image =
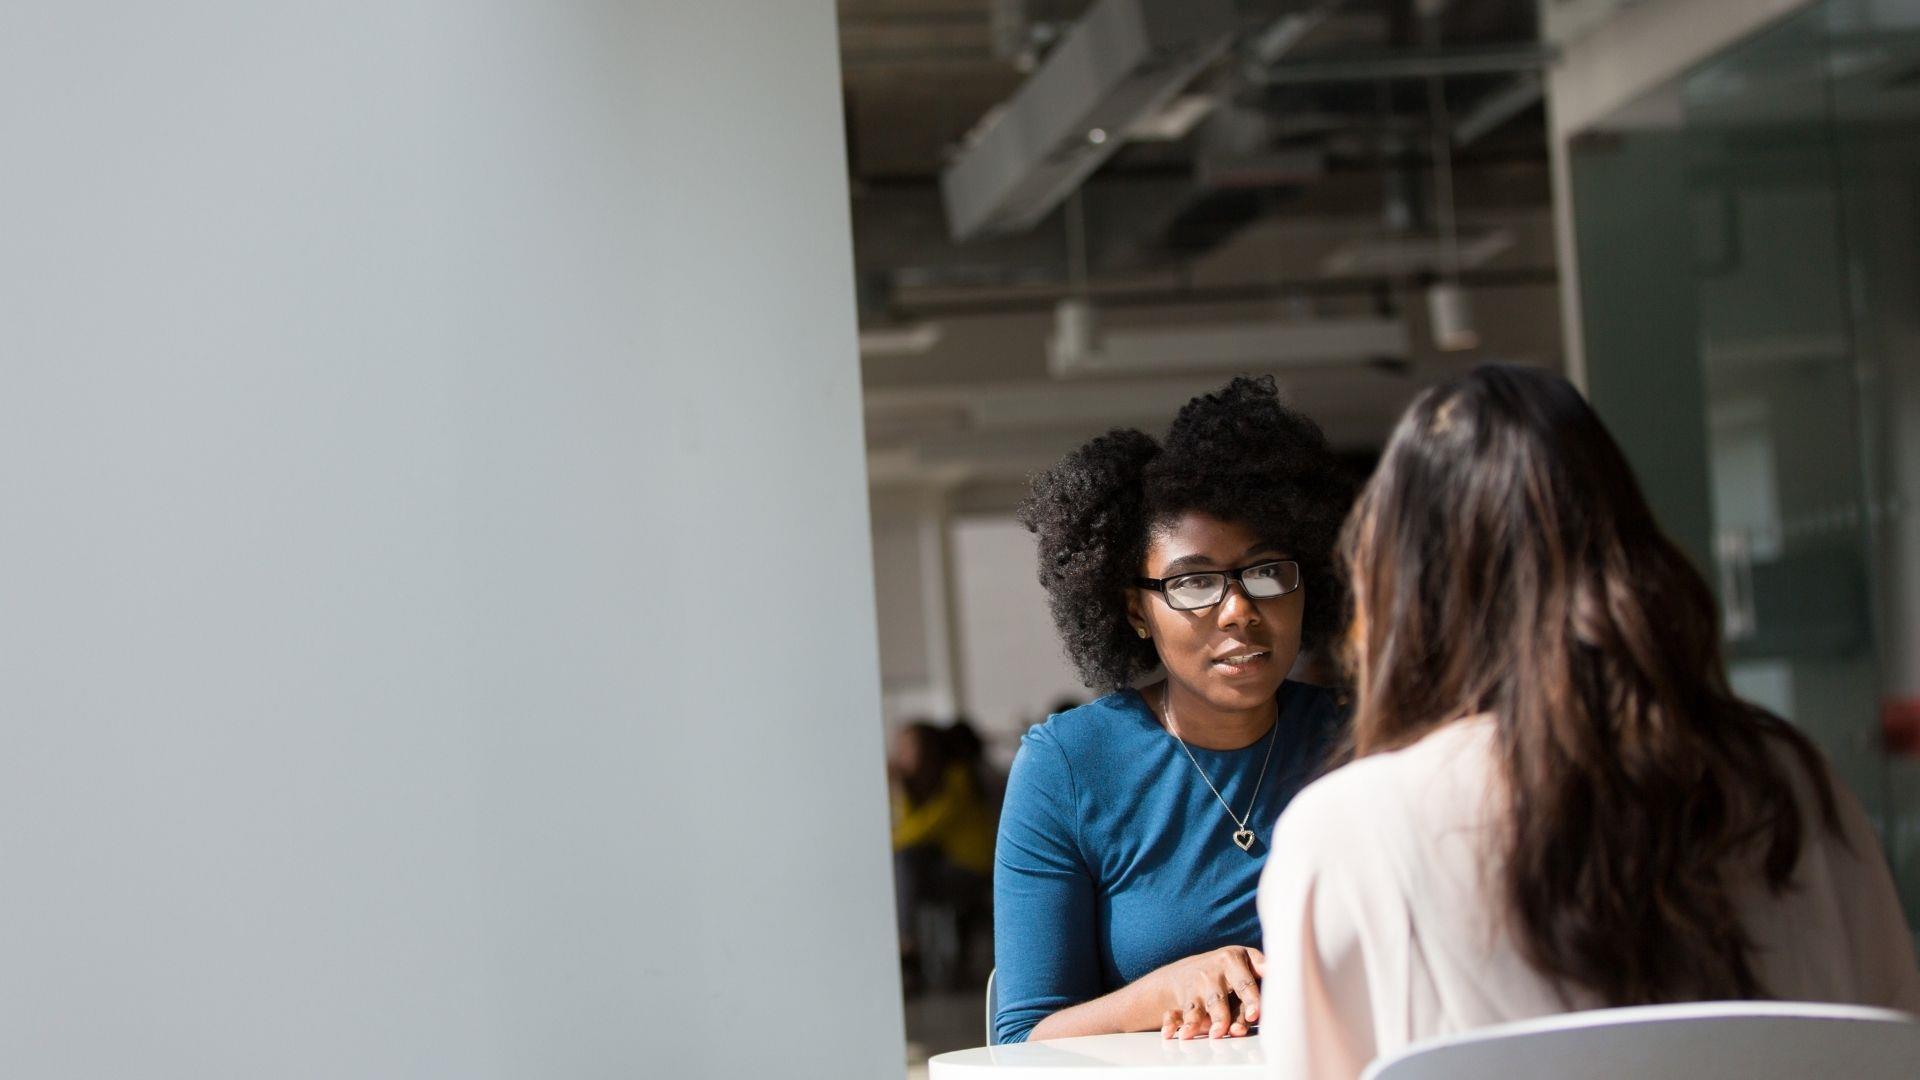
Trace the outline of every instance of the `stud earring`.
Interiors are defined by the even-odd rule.
[[[1144,640],[1150,636],[1149,630],[1143,626],[1136,626],[1135,628],[1137,635]]]

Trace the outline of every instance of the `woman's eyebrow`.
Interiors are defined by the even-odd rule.
[[[1211,568],[1215,566],[1214,560],[1203,554],[1189,554],[1169,562],[1161,572],[1162,577],[1174,576],[1193,568],[1206,567]],[[1286,549],[1281,545],[1268,541],[1262,541],[1247,549],[1241,558],[1248,558],[1263,553],[1286,554]]]
[[[1212,566],[1213,562],[1209,557],[1199,554],[1189,554],[1173,560],[1166,565],[1161,572],[1161,577],[1170,577],[1195,567]]]

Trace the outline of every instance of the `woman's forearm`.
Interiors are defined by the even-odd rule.
[[[1042,1019],[1028,1034],[1029,1041],[1092,1035],[1156,1030],[1161,1026],[1162,1012],[1137,981],[1101,997],[1062,1009]]]
[[[1245,1036],[1260,1014],[1258,979],[1265,961],[1258,949],[1241,946],[1226,946],[1174,961],[1105,996],[1055,1012],[1033,1027],[1029,1039],[1044,1039],[1161,1029],[1170,1038]]]

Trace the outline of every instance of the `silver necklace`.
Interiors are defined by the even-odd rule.
[[[1268,749],[1245,815],[1237,816],[1192,753],[1190,748],[1176,730],[1171,709],[1171,686],[1163,690],[1163,722],[1182,747],[1194,767],[1234,824],[1233,842],[1248,853],[1257,836],[1246,826],[1257,804],[1258,795],[1269,765],[1274,746],[1277,740],[1278,722],[1277,712],[1270,736]]]

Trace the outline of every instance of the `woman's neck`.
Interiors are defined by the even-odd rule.
[[[1277,718],[1277,698],[1245,710],[1219,710],[1201,697],[1169,680],[1158,687],[1158,693],[1147,701],[1173,733],[1190,745],[1212,750],[1236,750],[1251,745],[1267,735]]]

